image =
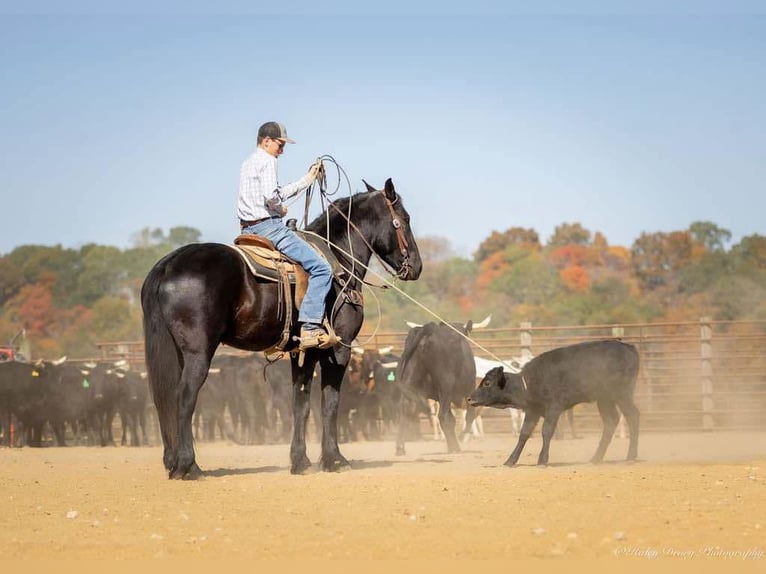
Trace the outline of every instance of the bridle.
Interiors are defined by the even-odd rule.
[[[401,279],[403,279],[407,277],[411,270],[409,259],[408,243],[404,235],[401,223],[394,210],[394,206],[399,200],[398,193],[392,202],[383,192],[386,203],[392,218],[392,224],[395,229],[400,252],[404,258],[400,269],[396,272],[395,276]]]
[[[381,263],[384,269],[391,275],[400,279],[405,279],[409,274],[412,267],[410,263],[409,246],[403,231],[401,222],[396,214],[393,206],[400,200],[397,194],[392,202],[386,195],[384,190],[381,192],[391,215],[391,222],[395,230],[400,253],[402,254],[403,260],[399,269],[395,271],[378,255],[359,229],[341,209],[336,206],[331,201],[328,205],[331,207],[344,218],[349,226],[355,230],[361,240],[369,249],[371,253],[376,256]]]
[[[350,183],[344,171],[331,155],[323,155],[318,158],[319,162],[329,161],[338,169],[339,175],[338,187],[332,192],[328,192],[326,172],[322,162],[315,184],[317,184],[321,203],[324,208],[326,200],[328,206],[325,210],[328,215],[327,223],[328,227],[328,238],[324,240],[329,243],[329,207],[333,208],[347,223],[349,230],[354,229],[358,236],[369,249],[371,253],[377,257],[385,271],[393,277],[404,279],[408,276],[412,269],[410,262],[409,246],[400,221],[394,209],[394,205],[399,201],[399,196],[394,191],[394,199],[390,200],[384,190],[374,190],[381,192],[391,216],[391,222],[395,230],[400,253],[404,257],[399,269],[395,271],[375,251],[359,229],[350,219],[352,202],[350,200],[348,206],[349,214],[345,213],[331,201],[330,197],[338,191],[340,184],[340,173],[344,176],[349,186],[349,196],[350,194]],[[306,194],[303,225],[304,231],[308,226],[308,215],[312,192],[310,187]],[[355,277],[363,283],[369,285],[363,278]],[[369,190],[375,189],[365,182]],[[354,260],[353,251],[349,256]]]

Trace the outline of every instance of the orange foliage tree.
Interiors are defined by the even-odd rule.
[[[583,267],[579,265],[573,265],[560,270],[559,274],[566,287],[571,291],[583,293],[588,291],[590,289],[591,281],[587,270]]]

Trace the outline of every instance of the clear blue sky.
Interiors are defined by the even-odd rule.
[[[253,150],[258,124],[271,119],[282,121],[298,144],[290,147],[279,162],[282,182],[293,181],[320,154],[333,154],[348,172],[355,192],[363,189],[362,178],[379,187],[391,176],[409,208],[417,235],[446,236],[459,254],[469,256],[492,231],[518,226],[536,229],[544,242],[561,222],[576,222],[605,235],[610,243],[628,246],[643,232],[682,230],[696,220],[710,220],[740,237],[766,230],[766,19],[756,3],[642,3],[644,9],[572,9],[551,3],[537,12],[498,8],[502,2],[467,7],[415,3],[399,11],[330,2],[263,15],[249,3],[231,3],[212,14],[198,1],[151,12],[138,2],[125,9],[104,9],[101,3],[29,2],[0,9],[0,254],[29,243],[76,247],[89,242],[128,247],[133,233],[145,227],[195,226],[206,240],[228,242],[237,234],[235,207],[240,162]]]

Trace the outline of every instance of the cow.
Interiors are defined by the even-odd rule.
[[[420,326],[407,323],[412,327],[406,338],[404,349],[397,371],[397,377],[402,393],[400,421],[396,442],[396,455],[405,455],[406,420],[408,413],[408,403],[417,401],[407,401],[407,394],[418,394],[428,399],[436,400],[439,404],[438,419],[447,443],[448,452],[453,453],[461,450],[455,431],[456,421],[451,409],[452,404],[463,406],[466,399],[475,388],[476,368],[472,351],[465,337],[472,331],[473,324],[470,320],[464,325],[453,326],[433,322]],[[476,413],[474,405],[467,405],[465,432],[469,432]],[[489,323],[489,317],[478,325],[482,327]]]
[[[370,349],[354,346],[352,350],[351,358],[346,374],[345,395],[342,387],[342,401],[345,397],[350,410],[349,424],[352,436],[362,434],[366,440],[380,440],[388,427],[394,423],[398,405],[398,392],[395,381],[395,371],[399,357],[391,353],[393,347]]]
[[[125,367],[116,368],[115,372],[120,388],[117,403],[117,410],[120,416],[122,427],[121,445],[125,447],[129,430],[130,436],[130,445],[135,446],[148,445],[148,438],[146,428],[146,412],[149,401],[149,393],[148,382],[145,374],[130,370]]]
[[[233,426],[227,420],[225,416],[228,394],[222,375],[222,369],[217,367],[211,367],[208,372],[206,383],[200,391],[193,417],[194,434],[197,441],[214,441],[216,437],[216,429],[218,429],[221,438],[228,438],[234,442],[239,443],[238,439],[235,435]]]
[[[543,443],[537,465],[547,465],[551,440],[561,413],[579,403],[596,401],[604,426],[600,442],[591,462],[601,462],[619,421],[618,407],[622,411],[631,432],[627,460],[636,460],[640,414],[633,398],[639,367],[639,357],[635,346],[616,340],[601,340],[557,348],[539,355],[523,366],[520,373],[504,373],[502,367],[493,368],[485,376],[480,385],[467,400],[472,406],[491,406],[497,408],[517,407],[524,411],[524,421],[515,448],[504,465],[515,466],[525,445],[541,416],[545,419],[542,432]]]
[[[90,399],[89,384],[87,380],[88,370],[66,361],[52,362],[48,367],[49,373],[52,380],[50,400],[56,405],[49,412],[49,422],[54,432],[59,446],[66,446],[65,433],[67,423],[71,427],[73,436],[76,444],[87,431],[87,424],[89,403]]]
[[[272,436],[274,441],[284,443],[290,441],[293,425],[292,400],[291,401],[293,391],[291,365],[290,361],[284,360],[277,360],[272,362],[266,362],[262,369],[265,381],[270,393],[269,424]],[[316,395],[312,391],[312,398]],[[321,396],[321,392],[316,394]]]
[[[50,389],[53,383],[47,365],[41,362],[37,364],[30,364],[17,361],[0,362],[0,409],[4,427],[3,432],[7,446],[25,443],[35,447],[42,446],[42,431],[48,419],[48,408],[50,404]],[[12,427],[17,435],[11,441]]]
[[[83,372],[89,396],[87,404],[87,418],[92,444],[100,444],[100,446],[114,446],[113,429],[113,422],[118,410],[121,397],[125,392],[117,373],[117,367],[121,366],[123,361],[113,362],[85,363]]]
[[[266,434],[269,427],[269,419],[268,405],[271,400],[271,392],[264,378],[264,360],[255,354],[245,356],[227,355],[215,355],[212,365],[220,370],[224,404],[228,408],[238,442],[245,444],[263,444],[266,440]]]

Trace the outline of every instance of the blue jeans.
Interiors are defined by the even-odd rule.
[[[307,291],[300,308],[298,318],[300,322],[321,324],[325,309],[325,301],[332,284],[332,269],[329,263],[324,259],[306,242],[284,224],[280,218],[273,218],[242,229],[242,234],[254,234],[264,237],[272,242],[277,250],[302,266],[309,275]]]

